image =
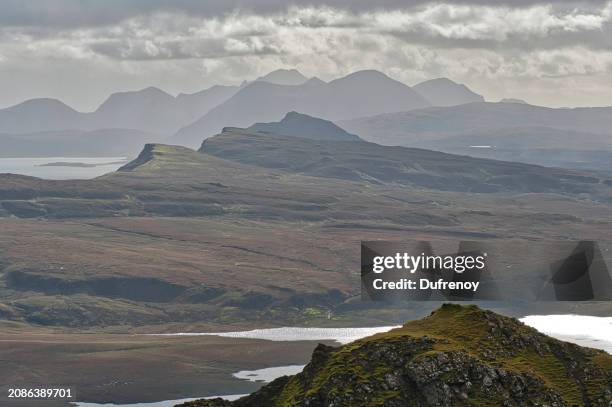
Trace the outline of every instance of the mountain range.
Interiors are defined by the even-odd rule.
[[[113,94],[92,113],[78,112],[59,101],[51,99],[35,99],[0,111],[0,156],[57,156],[70,155],[135,156],[145,143],[165,143],[197,148],[204,139],[221,132],[224,127],[255,128],[263,123],[279,123],[290,112],[297,112],[334,123],[351,134],[379,144],[423,148],[457,154],[557,167],[612,172],[611,108],[594,108],[556,109],[531,105],[517,99],[505,99],[498,103],[487,103],[482,96],[462,85],[445,78],[432,79],[410,87],[376,71],[361,71],[327,82],[314,77],[310,79],[295,69],[275,71],[239,86],[215,86],[193,94],[180,94],[175,97],[155,88]],[[298,129],[294,125],[290,133],[297,134]]]
[[[169,135],[184,124],[196,119],[203,113],[232,96],[240,88],[228,86],[224,87],[217,86],[192,94],[181,94],[175,97],[159,89],[151,87],[137,91],[123,92],[112,94],[93,112],[84,113],[77,111],[57,100],[51,99],[35,99],[24,102],[15,106],[0,110],[0,133],[15,135],[29,133],[72,130],[127,129],[153,133],[159,135]]]
[[[610,132],[610,122],[612,115],[612,107],[561,109],[549,108],[517,103],[470,103],[451,107],[437,107],[377,115],[340,122],[341,126],[368,139],[375,139],[383,144],[400,141],[409,143],[426,139],[446,139],[451,137],[472,134],[484,134],[488,132],[490,136],[496,136],[495,130],[503,129],[542,128],[569,132],[584,133],[598,138],[592,140],[588,137],[581,139],[574,139],[572,147],[580,147],[612,145],[612,139],[608,136]],[[542,140],[540,146],[550,147],[548,140]]]
[[[254,123],[280,120],[287,112],[296,111],[330,120],[338,120],[406,110],[434,105],[439,101],[444,104],[465,103],[482,99],[463,86],[448,80],[430,81],[412,88],[377,71],[360,71],[327,83],[317,78],[309,79],[296,70],[276,70],[251,82],[245,82],[240,86],[215,86],[196,93],[173,96],[159,89],[152,87],[136,91],[121,92],[110,95],[94,112],[80,112],[55,99],[34,99],[0,110],[0,147],[9,154],[27,150],[27,141],[14,148],[15,137],[27,134],[44,145],[48,143],[42,136],[47,134],[70,133],[74,139],[78,131],[87,139],[87,132],[104,129],[128,135],[134,130],[151,135],[148,142],[156,142],[161,138],[169,138],[168,143],[197,147],[204,138],[218,133],[225,126],[248,127]],[[99,154],[107,154],[123,144],[117,139],[108,140],[108,149],[103,148],[103,139],[97,141]],[[32,154],[38,155],[43,148],[32,144]],[[81,154],[89,154],[88,150],[66,149]],[[132,147],[126,147],[125,156],[132,152]],[[125,145],[132,145],[133,141],[126,138]],[[429,102],[428,96],[436,99],[436,103]],[[414,89],[420,87],[423,95]]]
[[[342,127],[366,140],[385,145],[395,145],[426,148],[446,152],[544,165],[595,170],[612,171],[612,107],[589,108],[555,109],[514,102],[488,103],[481,102],[448,107],[433,107],[403,112],[385,114],[339,122]]]
[[[408,86],[376,71],[360,71],[327,83],[317,79],[311,79],[303,84],[287,86],[258,81],[247,86],[227,101],[213,109],[198,120],[178,131],[175,136],[169,139],[170,143],[193,147],[199,145],[202,139],[217,133],[225,126],[246,127],[256,122],[278,121],[289,111],[298,111],[305,114],[334,121],[384,113],[404,111],[429,106],[429,102],[417,92]]]

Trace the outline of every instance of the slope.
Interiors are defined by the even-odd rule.
[[[260,407],[309,406],[313,407],[336,406],[496,406],[503,405],[608,406],[612,401],[612,356],[602,351],[584,348],[545,336],[513,319],[471,306],[446,304],[424,319],[407,323],[401,328],[360,340],[338,348],[321,345],[314,351],[310,364],[298,375],[280,378],[252,394],[234,402],[227,402],[220,399],[183,403],[180,407]]]
[[[609,178],[597,175],[516,163],[481,159],[442,153],[428,150],[399,147],[391,147],[360,141],[328,141],[254,133],[232,127],[222,134],[206,140],[201,147],[200,152],[222,158],[260,167],[276,169],[304,175],[380,184],[396,183],[401,185],[439,190],[469,192],[524,192],[593,193],[610,189],[606,182]]]
[[[599,178],[585,174],[571,178],[574,173],[517,165],[518,178],[494,177],[515,168],[510,164],[411,149],[396,150],[359,141],[331,142],[292,137],[230,133],[205,141],[203,154],[180,146],[148,145],[137,159],[117,172],[89,181],[50,181],[8,174],[0,175],[0,311],[4,317],[18,322],[62,326],[99,326],[186,323],[205,320],[223,324],[260,321],[264,324],[295,324],[312,318],[324,323],[328,310],[362,321],[369,317],[358,299],[360,284],[355,268],[360,240],[453,238],[478,239],[513,238],[538,239],[602,239],[609,235],[612,209],[606,200],[607,185],[588,182]],[[236,150],[237,157],[220,158],[207,151],[208,145],[228,151]],[[605,304],[580,304],[590,312],[610,313]],[[463,193],[492,184],[504,193]],[[385,314],[387,318],[398,319],[398,309]],[[542,171],[542,187],[533,180]],[[550,309],[566,309],[564,304],[554,303]],[[537,188],[550,193],[522,193]],[[401,313],[416,313],[414,307]]]

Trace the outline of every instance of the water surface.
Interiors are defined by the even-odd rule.
[[[251,371],[245,370],[232,374],[233,377],[244,380],[255,382],[269,383],[278,378],[284,376],[289,376],[298,374],[304,369],[305,365],[290,365],[286,366],[282,366],[260,369]]]
[[[34,158],[0,158],[0,173],[8,173],[31,176],[46,179],[58,180],[73,179],[91,179],[115,171],[128,161],[125,157],[38,157]],[[86,164],[82,166],[78,166],[78,164]]]
[[[175,405],[191,401],[202,399],[202,397],[198,398],[189,398],[185,399],[169,400],[156,402],[146,403],[124,404],[115,404],[109,403],[105,404],[93,403],[77,402],[73,404],[77,407],[174,407]],[[227,395],[223,396],[203,397],[206,399],[211,399],[219,397],[223,398],[230,401],[235,400],[246,395]]]
[[[274,341],[322,341],[329,340],[344,344],[382,332],[385,332],[400,326],[382,326],[378,327],[340,328],[322,328],[288,327],[264,329],[258,329],[246,331],[207,333],[182,333],[156,334],[154,335],[173,336],[216,336],[232,338],[255,339]]]
[[[530,326],[545,334],[561,340],[574,343],[583,346],[601,349],[612,354],[612,317],[600,317],[580,315],[551,315],[541,316],[535,315],[522,318],[521,321]]]

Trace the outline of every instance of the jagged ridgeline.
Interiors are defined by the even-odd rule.
[[[406,323],[403,327],[335,348],[320,344],[313,353],[312,359],[301,374],[282,377],[250,395],[233,402],[216,399],[184,403],[181,407],[273,407],[298,406],[321,407],[394,406],[610,406],[612,402],[612,356],[602,351],[578,346],[548,337],[514,319],[472,306],[446,304],[426,318]]]

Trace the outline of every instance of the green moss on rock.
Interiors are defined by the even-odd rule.
[[[249,396],[233,402],[219,400],[187,402],[183,407],[207,407],[216,406],[239,407],[283,407],[306,406],[310,407],[439,406],[592,406],[609,407],[612,403],[612,356],[602,351],[581,347],[548,337],[514,319],[483,310],[477,307],[446,304],[424,319],[407,323],[403,327],[369,337],[337,348],[319,345],[314,352],[311,363],[298,375],[278,379]]]

